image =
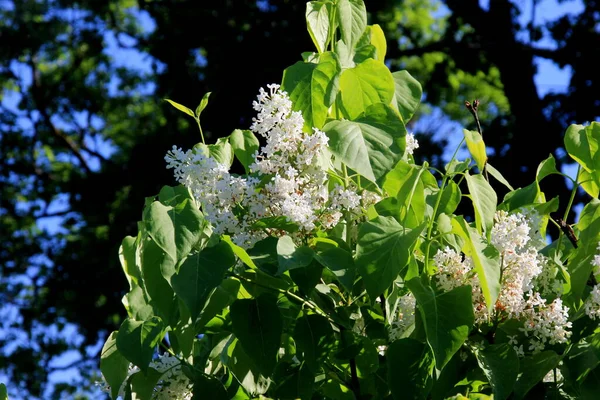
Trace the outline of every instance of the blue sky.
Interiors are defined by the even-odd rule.
[[[551,62],[537,58],[536,62],[538,70],[535,80],[540,95],[552,92],[563,92],[567,89],[571,75],[570,68],[560,69]],[[105,38],[107,46],[106,52],[111,55],[115,64],[137,70],[143,73],[151,73],[151,60],[147,57],[134,50],[126,50],[119,47],[113,33],[106,33]],[[541,24],[565,14],[578,14],[584,8],[581,0],[573,0],[560,3],[556,0],[539,0],[535,16],[535,24]],[[108,157],[114,151],[110,143],[99,139],[87,138],[87,145]],[[40,228],[52,233],[58,232],[61,218],[49,218],[39,222]],[[79,355],[73,351],[55,359],[51,365],[57,366],[67,365],[78,359]],[[531,17],[531,9],[532,1],[526,0],[515,0],[522,11],[522,18],[523,22],[529,21]],[[75,370],[67,370],[52,374],[52,382],[68,381],[78,374]],[[448,128],[452,135],[451,143],[457,144],[462,138],[462,126],[449,123]],[[136,13],[148,33],[154,29],[154,23],[147,13],[143,12]],[[49,332],[49,334],[58,334],[73,338],[74,342],[80,340],[73,325],[67,325],[63,332]],[[3,106],[14,109],[19,99],[18,94],[7,94],[2,100]],[[67,208],[68,204],[66,198],[59,198],[53,203],[50,211],[55,212]],[[10,68],[27,82],[28,72],[24,66],[16,64]],[[553,42],[547,37],[537,44],[541,47],[553,48]],[[94,169],[99,167],[96,159],[89,158],[90,165]],[[90,354],[97,352],[103,343],[100,342],[90,350]],[[116,90],[118,82],[114,81],[109,88],[109,92]],[[567,167],[563,172],[573,174],[575,170]],[[489,1],[479,0],[483,7],[487,7]],[[85,125],[86,115],[80,115],[81,122]],[[124,42],[132,39],[123,35],[120,39]],[[144,89],[151,93],[154,88],[150,86]],[[103,121],[92,122],[101,126]],[[528,41],[528,37],[524,36],[520,40]],[[198,56],[198,62],[205,62],[202,58]],[[29,123],[24,118],[22,123]]]

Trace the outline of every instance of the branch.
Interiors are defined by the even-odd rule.
[[[51,118],[47,111],[47,105],[41,90],[42,88],[39,75],[35,64],[32,59],[29,64],[32,69],[32,82],[31,91],[33,99],[41,116],[53,135],[55,136],[67,146],[79,161],[86,172],[90,174],[93,172],[87,163],[80,151],[79,146],[75,143],[52,123]]]

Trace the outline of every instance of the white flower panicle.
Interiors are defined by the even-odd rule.
[[[494,225],[491,232],[491,242],[500,252],[502,277],[500,293],[491,314],[487,308],[477,275],[472,272],[472,260],[467,256],[464,261],[457,252],[447,247],[438,251],[433,260],[437,268],[435,277],[439,288],[445,292],[466,284],[471,285],[476,323],[481,324],[489,321],[489,317],[503,319],[517,319],[523,323],[521,330],[528,339],[528,350],[535,353],[543,350],[547,344],[565,343],[570,335],[571,322],[568,321],[568,307],[564,306],[559,296],[562,286],[546,258],[537,252],[534,241],[530,238],[531,227],[540,223],[529,219],[531,214],[516,213],[510,214],[504,211],[496,211]],[[600,310],[600,290],[596,304],[590,299],[590,310]],[[549,305],[537,289],[555,298]],[[515,349],[520,355],[524,355],[523,346],[514,340]]]
[[[415,134],[408,133],[406,136],[406,153],[410,155],[413,155],[415,149],[419,148],[419,144],[417,140],[414,135]]]
[[[585,301],[583,306],[586,314],[589,318],[594,320],[600,318],[600,284],[596,284],[592,289],[589,295]],[[595,255],[591,263],[594,268],[592,272],[595,277],[600,276],[600,243],[599,242],[596,249],[599,253]]]
[[[402,336],[415,322],[415,315],[416,299],[410,291],[409,293],[399,298],[398,303],[398,310],[395,316],[395,318],[390,324],[388,328],[388,333],[389,341],[392,342],[402,337]]]
[[[186,375],[182,372],[181,363],[175,356],[166,353],[161,355],[150,363],[148,367],[157,371],[161,375],[155,387],[151,398],[154,400],[191,400],[193,396],[193,384]],[[130,377],[141,370],[137,367],[130,363],[127,376],[120,388],[118,395],[121,399],[125,399],[125,387]],[[103,391],[110,393],[110,387],[105,380],[97,383]]]
[[[166,156],[167,168],[174,169],[175,178],[190,189],[217,234],[229,234],[235,243],[246,248],[252,247],[254,243],[266,237],[267,233],[252,228],[256,221],[266,217],[284,217],[298,225],[304,234],[319,228],[329,229],[337,224],[345,211],[357,212],[364,198],[353,191],[336,187],[330,194],[327,188],[327,173],[319,161],[328,143],[328,137],[316,128],[310,134],[303,131],[304,120],[300,112],[292,110],[292,103],[287,94],[280,89],[278,84],[267,85],[268,91],[260,89],[257,100],[252,103],[257,114],[249,129],[266,139],[266,144],[254,154],[254,161],[249,166],[252,175],[245,177],[237,177],[230,174],[227,166],[220,164],[199,150],[183,151],[174,147]],[[268,232],[276,235],[283,232]]]

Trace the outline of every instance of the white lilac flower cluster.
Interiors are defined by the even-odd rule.
[[[405,152],[410,155],[413,155],[415,149],[419,148],[419,144],[417,140],[414,135],[415,134],[408,133],[406,136],[406,148]]]
[[[397,311],[392,322],[390,324],[388,328],[388,333],[389,341],[392,342],[402,337],[405,332],[415,323],[415,312],[416,300],[413,294],[410,292],[398,299]]]
[[[243,177],[231,175],[226,166],[198,150],[183,151],[175,147],[166,156],[167,168],[173,169],[176,180],[189,188],[201,206],[206,218],[212,225],[216,234],[229,234],[235,243],[247,249],[268,234],[252,228],[255,222],[266,217],[284,217],[297,225],[304,235],[318,228],[330,229],[338,223],[345,212],[356,212],[378,201],[378,196],[365,191],[361,195],[354,190],[337,186],[328,193],[326,166],[322,166],[328,139],[324,133],[315,128],[310,134],[303,131],[304,120],[300,112],[292,111],[292,103],[286,92],[280,90],[279,85],[271,84],[268,92],[261,88],[257,99],[252,105],[258,113],[249,129],[266,139],[266,145],[254,154],[254,161],[249,167],[251,174]],[[275,235],[279,232],[268,232]]]
[[[152,394],[152,400],[191,400],[193,396],[192,390],[194,385],[182,371],[180,361],[175,357],[167,353],[161,355],[150,363],[149,367],[161,374]],[[130,363],[127,376],[120,388],[118,395],[121,399],[125,398],[125,387],[131,376],[141,370],[137,367]],[[103,391],[110,393],[110,387],[105,381],[97,383]]]
[[[459,286],[469,284],[473,289],[473,300],[476,323],[486,323],[490,317],[494,319],[515,319],[524,323],[520,329],[528,340],[528,351],[535,353],[542,351],[547,344],[565,343],[570,335],[571,322],[568,321],[568,309],[558,296],[560,286],[550,282],[557,280],[550,278],[552,271],[546,259],[538,253],[530,234],[532,224],[536,226],[536,220],[522,213],[510,214],[504,211],[496,211],[495,222],[491,232],[491,242],[500,253],[502,277],[500,293],[491,314],[486,305],[477,276],[473,271],[472,260],[468,257],[462,260],[461,255],[449,247],[438,251],[434,258],[434,262],[437,268],[435,279],[438,287],[445,292]],[[515,336],[511,341],[519,355],[524,356],[523,344],[518,344]],[[540,290],[555,299],[547,305],[547,300],[542,297]]]
[[[600,284],[596,284],[592,289],[588,297],[585,301],[583,306],[586,314],[589,318],[594,320],[600,317]],[[597,277],[600,276],[600,254],[596,254],[594,258],[591,263],[594,269],[592,270],[593,275]],[[600,251],[600,243],[597,244],[597,250]]]

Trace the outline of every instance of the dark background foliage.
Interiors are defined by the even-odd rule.
[[[161,100],[167,97],[194,109],[205,92],[213,92],[201,119],[208,142],[250,125],[253,112],[251,104],[261,86],[281,80],[283,69],[299,60],[301,52],[314,50],[304,22],[305,2],[293,0],[234,1],[68,0],[0,1],[0,263],[0,378],[8,383],[12,398],[82,396],[97,370],[99,344],[119,323],[125,314],[120,301],[128,286],[119,267],[118,248],[125,235],[135,235],[145,198],[157,193],[162,185],[175,183],[162,158],[172,145],[188,148],[200,140],[195,123]],[[424,85],[424,104],[414,127],[421,144],[418,155],[441,167],[451,119],[470,129],[476,129],[463,101],[479,98],[484,138],[490,149],[490,161],[516,188],[532,183],[538,163],[553,153],[561,166],[570,163],[560,149],[565,126],[595,120],[600,113],[600,94],[595,57],[600,44],[600,1],[575,1],[584,11],[541,23],[534,12],[544,1],[491,0],[485,8],[476,0],[416,1],[368,0],[369,22],[381,24],[388,40],[388,58],[392,71],[406,69]],[[570,85],[565,93],[540,95],[535,83],[536,61],[544,59],[573,71]],[[548,178],[544,188],[548,198],[567,193],[564,180]],[[69,372],[67,383],[48,385],[59,380],[63,372]],[[521,14],[524,3],[531,4],[532,16]]]

